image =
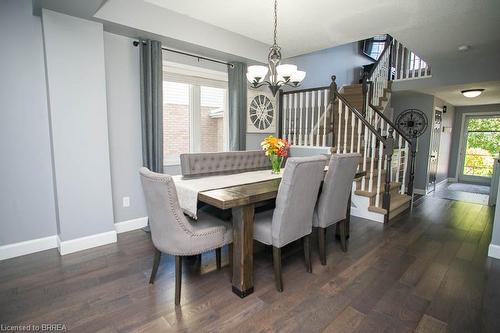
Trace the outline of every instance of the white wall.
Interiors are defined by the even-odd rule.
[[[500,187],[499,185],[497,196],[496,206],[493,224],[492,236],[491,243],[490,243],[488,255],[495,258],[500,259],[500,203]]]
[[[0,55],[0,176],[0,246],[23,241],[55,235],[56,231],[53,184],[45,78],[42,35],[40,18],[31,15],[31,0],[2,0],[0,4],[0,37],[2,44]]]
[[[42,18],[49,99],[49,105],[56,186],[56,195],[58,215],[59,238],[64,241],[114,230],[109,155],[105,75],[103,29],[102,24],[88,21],[46,10],[42,10]]]
[[[140,104],[140,85],[139,48],[132,46],[132,39],[104,32],[104,43],[106,74],[106,84],[108,115],[108,122],[113,202],[113,207],[115,222],[119,222],[147,216],[145,204],[138,171],[142,164],[141,123]],[[123,207],[122,197],[130,197],[130,207]]]

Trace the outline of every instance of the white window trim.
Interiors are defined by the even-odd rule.
[[[226,86],[228,79],[227,71],[219,71],[198,67],[177,63],[173,62],[165,61],[163,63],[163,71],[169,74],[174,75],[176,74],[180,76],[197,78],[203,80],[211,80],[226,82]]]
[[[480,118],[485,116],[498,117],[500,116],[500,111],[495,111],[493,112],[466,112],[462,113],[459,144],[459,149],[457,154],[456,177],[459,182],[461,179],[460,174],[463,169],[464,165],[465,143],[465,138],[466,126],[465,128],[466,119],[468,116],[472,117],[477,116]],[[467,180],[467,178],[464,179]],[[481,177],[484,178],[486,177]],[[492,178],[487,178],[490,179]],[[479,181],[480,183],[480,178]]]

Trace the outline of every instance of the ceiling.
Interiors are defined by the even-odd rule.
[[[434,94],[451,104],[460,105],[500,103],[500,0],[278,0],[278,43],[282,48],[283,58],[300,55],[364,39],[378,34],[389,33],[431,64],[433,77],[429,79],[398,82],[392,89],[401,91],[410,90]],[[223,60],[235,60],[247,62],[265,62],[269,46],[272,42],[273,30],[273,0],[118,0],[33,0],[35,13],[42,7],[104,23],[105,30],[131,37],[155,38],[174,48]],[[484,95],[474,99],[466,99],[458,92],[469,87],[481,87],[486,89]],[[471,46],[466,52],[457,51],[460,45]]]
[[[500,81],[488,81],[490,82],[472,83],[440,87],[433,89],[428,92],[455,106],[485,105],[486,104],[500,104]],[[475,98],[466,98],[461,94],[461,90],[474,89],[478,88],[485,89],[481,95]]]
[[[278,42],[283,49],[284,56],[288,57],[307,53],[366,38],[381,33],[388,33],[403,41],[425,59],[432,61],[432,58],[445,57],[456,53],[458,45],[467,44],[485,51],[500,50],[500,1],[495,0],[351,0],[278,0]],[[268,44],[272,44],[273,12],[273,0],[250,1],[246,0],[182,0],[142,0],[156,5]]]

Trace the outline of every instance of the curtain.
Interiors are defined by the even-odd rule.
[[[163,79],[162,54],[161,41],[146,40],[140,43],[140,68],[141,110],[142,140],[142,145],[143,165],[154,172],[163,173]]]
[[[244,150],[246,149],[246,129],[247,95],[247,84],[246,75],[247,67],[245,63],[234,62],[232,67],[228,66],[228,84],[229,106],[229,150],[233,151]]]

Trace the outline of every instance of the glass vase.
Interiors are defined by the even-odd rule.
[[[275,155],[271,155],[270,157],[272,168],[272,173],[278,174],[280,173],[283,157],[282,157]]]

